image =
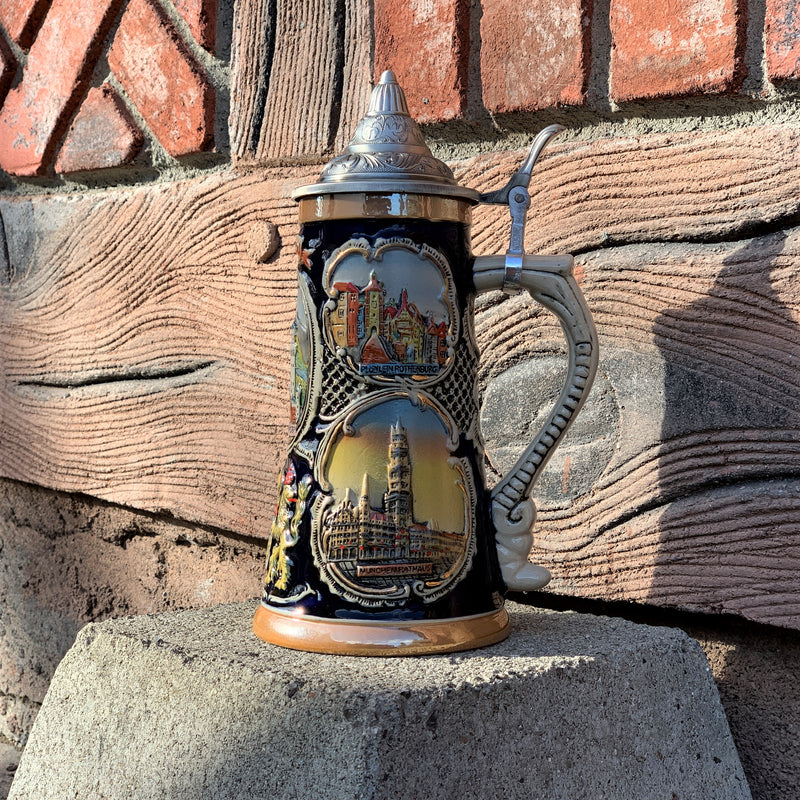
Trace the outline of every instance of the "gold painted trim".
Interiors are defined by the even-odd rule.
[[[256,612],[253,623],[253,632],[262,640],[291,649],[330,654],[364,656],[407,656],[442,653],[473,649],[494,644],[506,638],[509,631],[508,613],[502,608],[491,613],[441,620],[378,622],[347,620],[333,620],[275,610],[262,603]]]
[[[471,203],[457,198],[399,192],[379,193],[340,193],[319,195],[301,199],[299,203],[299,218],[301,223],[328,220],[370,218],[416,218],[437,221],[450,221],[471,224]]]

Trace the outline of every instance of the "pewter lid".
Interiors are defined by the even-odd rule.
[[[358,125],[354,136],[343,154],[333,159],[324,167],[318,183],[300,187],[292,193],[293,200],[324,194],[351,192],[404,192],[461,198],[474,202],[478,202],[478,193],[457,183],[451,170],[445,163],[434,157],[425,142],[419,127],[409,113],[404,93],[392,71],[385,71],[372,92],[367,112]]]

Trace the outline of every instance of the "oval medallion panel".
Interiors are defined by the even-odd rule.
[[[321,339],[318,325],[315,321],[314,306],[310,291],[309,279],[301,273],[298,277],[298,295],[296,316],[291,329],[291,373],[290,410],[291,420],[295,425],[295,433],[289,449],[295,448],[310,461],[314,455],[301,445],[301,441],[307,432],[318,409],[321,385]]]
[[[432,248],[404,239],[378,240],[373,248],[365,239],[349,240],[330,256],[324,274],[324,289],[329,298],[324,310],[324,331],[327,344],[360,379],[377,384],[412,382],[421,386],[442,378],[452,365],[459,321],[452,278],[446,261],[442,254]]]
[[[474,553],[475,484],[469,461],[453,456],[459,436],[449,415],[429,396],[390,391],[377,393],[353,405],[350,411],[328,430],[320,448],[315,475],[324,492],[313,507],[312,550],[316,564],[333,593],[365,606],[394,605],[414,596],[427,604],[441,597],[467,573]]]

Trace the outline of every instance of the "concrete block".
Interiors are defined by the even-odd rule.
[[[737,800],[751,797],[704,655],[696,643],[678,630],[644,626],[616,619],[511,606],[512,636],[491,648],[452,655],[410,658],[355,658],[291,652],[259,641],[250,632],[254,603],[127,619],[86,625],[56,672],[12,785],[9,800],[93,799],[258,799],[427,800],[520,799]]]
[[[17,768],[20,757],[20,751],[14,747],[1,741],[0,742],[0,799],[5,800],[10,789],[14,774]]]

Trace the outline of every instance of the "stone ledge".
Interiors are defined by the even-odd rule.
[[[397,659],[323,656],[280,649],[257,640],[250,631],[254,602],[201,610],[115,620],[85,627],[57,670],[17,772],[8,800],[225,799],[349,800],[487,798],[557,800],[581,798],[744,800],[751,797],[704,654],[696,643],[680,631],[639,625],[621,620],[511,606],[512,636],[491,648],[452,655]]]

